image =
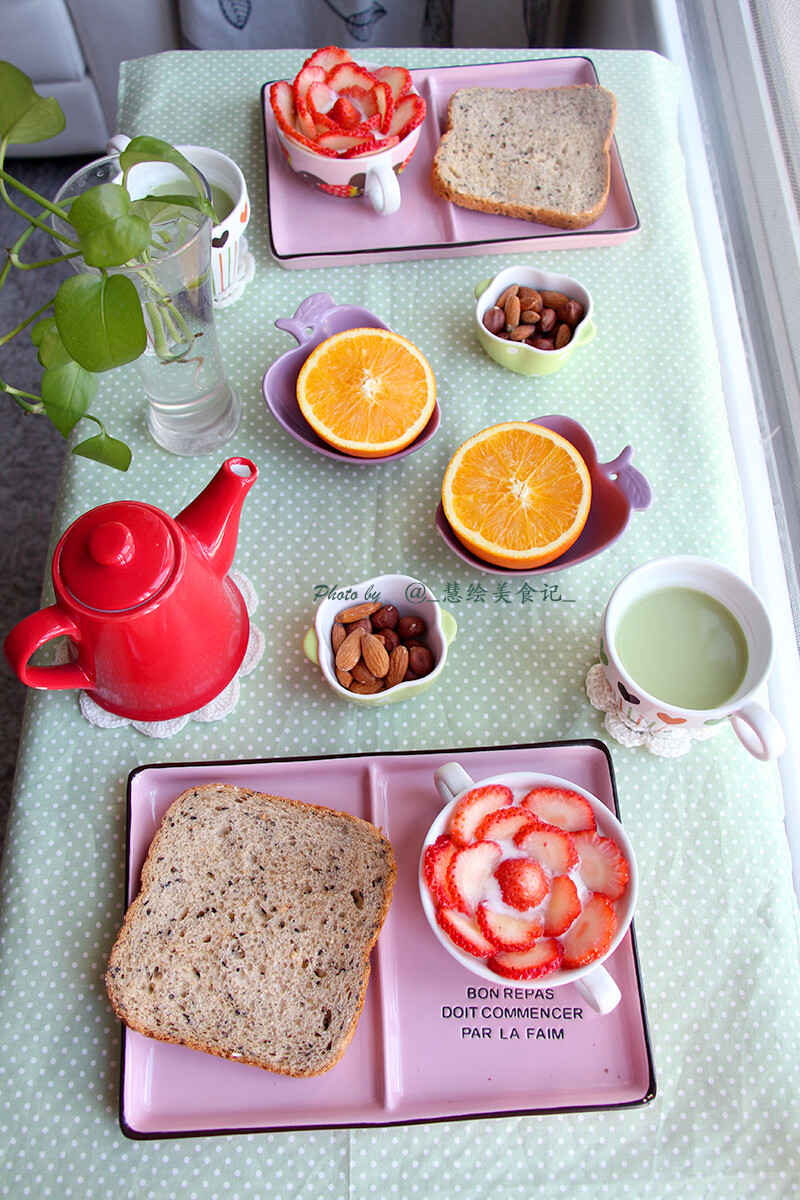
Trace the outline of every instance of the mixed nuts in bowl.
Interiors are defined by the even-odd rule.
[[[506,369],[525,375],[548,375],[562,368],[577,347],[587,344],[595,337],[592,296],[584,286],[571,277],[530,267],[516,266],[504,269],[493,278],[479,283],[474,291],[477,299],[475,318],[479,340],[487,354]]]
[[[337,587],[319,603],[312,629],[307,632],[303,645],[306,656],[319,666],[329,686],[345,700],[371,707],[413,698],[434,684],[444,670],[448,649],[456,633],[456,622],[450,613],[441,609],[432,592],[418,580],[406,575],[388,574],[345,587]]]

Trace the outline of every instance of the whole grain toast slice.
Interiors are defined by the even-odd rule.
[[[369,955],[388,912],[397,868],[390,843],[375,826],[350,814],[225,784],[210,784],[185,790],[170,806],[151,845],[142,871],[141,891],[131,905],[112,950],[106,975],[107,993],[117,1014],[129,1027],[143,1034],[295,1077],[319,1075],[338,1063],[352,1038],[363,1007],[370,970]]]
[[[618,110],[614,94],[598,85],[583,84],[541,89],[466,88],[455,91],[448,105],[448,124],[432,163],[431,184],[436,194],[463,207],[569,229],[581,229],[597,220],[607,205],[610,187],[610,146]]]

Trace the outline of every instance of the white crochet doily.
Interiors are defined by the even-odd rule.
[[[225,289],[221,293],[214,295],[213,304],[215,309],[225,308],[236,302],[241,296],[247,284],[253,277],[255,270],[255,258],[248,250],[246,240],[244,236],[240,239],[238,258],[238,268],[235,280]]]
[[[87,692],[81,691],[79,695],[79,706],[81,714],[91,724],[102,729],[114,729],[129,726],[145,736],[162,739],[174,736],[191,720],[204,723],[217,721],[229,715],[235,708],[239,700],[241,678],[250,674],[258,664],[264,654],[265,640],[263,633],[251,621],[249,639],[244,658],[235,677],[222,692],[199,710],[170,720],[145,722],[132,720],[109,712],[96,703]],[[252,615],[259,603],[254,587],[247,577],[234,569],[229,575],[243,597],[248,614]],[[56,649],[56,661],[67,662],[69,657],[68,645],[65,641]]]
[[[626,720],[619,710],[614,692],[605,675],[602,665],[598,663],[592,667],[588,673],[585,684],[587,695],[593,707],[605,713],[604,728],[620,744],[629,748],[645,747],[650,753],[662,757],[678,757],[688,752],[695,741],[704,741],[716,735],[722,726],[709,726],[695,730],[676,729],[653,732],[645,730]]]

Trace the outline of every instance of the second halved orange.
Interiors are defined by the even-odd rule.
[[[529,422],[507,422],[481,431],[460,446],[446,470],[442,490],[444,513],[456,537],[481,560],[507,568],[528,569],[548,563],[559,557],[577,540],[588,518],[591,502],[591,478],[583,459],[572,444],[549,428]]]
[[[432,416],[436,399],[435,379],[429,364],[420,350],[404,337],[384,328],[359,328],[335,334],[315,348],[300,370],[297,381],[298,404],[307,422],[325,442],[350,455],[366,458],[384,457],[402,450],[418,437]]]

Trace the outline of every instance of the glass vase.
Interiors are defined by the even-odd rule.
[[[140,297],[147,334],[146,350],[136,362],[148,403],[148,425],[152,438],[167,451],[180,455],[202,455],[219,449],[233,436],[241,421],[241,402],[224,371],[215,327],[211,270],[211,219],[196,211],[182,208],[180,216],[154,224],[154,240],[140,259],[108,271],[130,277]],[[85,190],[104,182],[121,182],[118,156],[112,155],[88,164],[69,179],[58,192],[54,203],[64,207]],[[144,164],[133,169],[128,186],[134,199],[168,187],[176,172],[166,164]],[[98,273],[80,258],[70,260],[76,270]],[[59,230],[72,234],[71,228],[53,217],[53,226],[57,241]]]

